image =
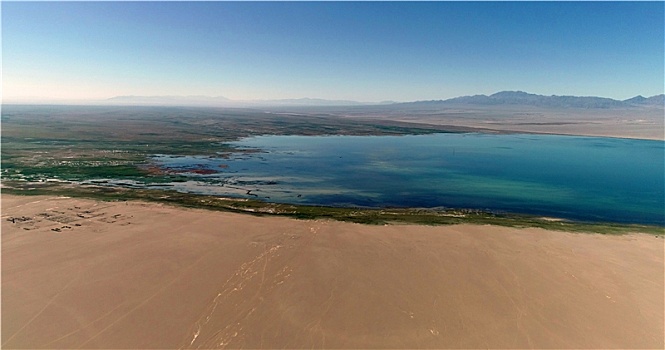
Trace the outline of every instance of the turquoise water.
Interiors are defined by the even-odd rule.
[[[665,143],[661,141],[543,135],[436,134],[412,136],[269,136],[248,138],[231,144],[239,147],[262,150],[258,153],[233,154],[230,158],[155,156],[155,160],[164,167],[175,169],[207,169],[214,174],[189,174],[198,184],[184,189],[193,192],[252,197],[278,202],[337,206],[382,207],[435,207],[464,208],[548,216],[579,220],[658,224],[665,225]]]

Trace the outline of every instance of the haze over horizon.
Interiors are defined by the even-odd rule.
[[[623,100],[639,95],[647,97],[664,93],[664,2],[598,3],[546,3],[504,2],[482,3],[436,2],[416,3],[368,3],[324,2],[303,3],[179,2],[67,2],[39,3],[2,2],[2,78],[3,102],[78,101],[107,99],[116,96],[222,96],[234,100],[266,100],[312,98],[369,102],[435,100],[515,89],[543,95],[597,96]]]

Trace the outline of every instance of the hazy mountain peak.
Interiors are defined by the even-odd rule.
[[[638,104],[642,103],[648,99],[641,95],[639,95],[625,100],[622,102],[629,103]]]
[[[502,99],[505,98],[524,98],[537,96],[539,95],[529,93],[522,91],[500,91],[489,96],[489,97],[494,98]]]
[[[644,104],[653,105],[658,105],[663,106],[665,103],[665,94],[658,94],[660,95],[655,95],[645,99],[643,102]]]

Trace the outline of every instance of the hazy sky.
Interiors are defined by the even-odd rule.
[[[4,101],[23,99],[99,99],[122,95],[221,95],[232,99],[321,98],[365,101],[443,99],[461,95],[493,93],[502,90],[519,90],[548,95],[592,95],[624,99],[640,94],[647,96],[664,93],[664,2],[592,3],[550,2],[546,3],[388,2],[264,2],[260,3],[222,2],[74,2],[26,3],[2,1],[2,81]]]

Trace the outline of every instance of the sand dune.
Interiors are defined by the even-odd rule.
[[[664,348],[663,239],[647,235],[608,236],[469,225],[441,227],[405,226],[369,226],[327,221],[299,221],[281,218],[263,218],[134,202],[110,203],[51,197],[2,196],[2,348],[551,348]]]

